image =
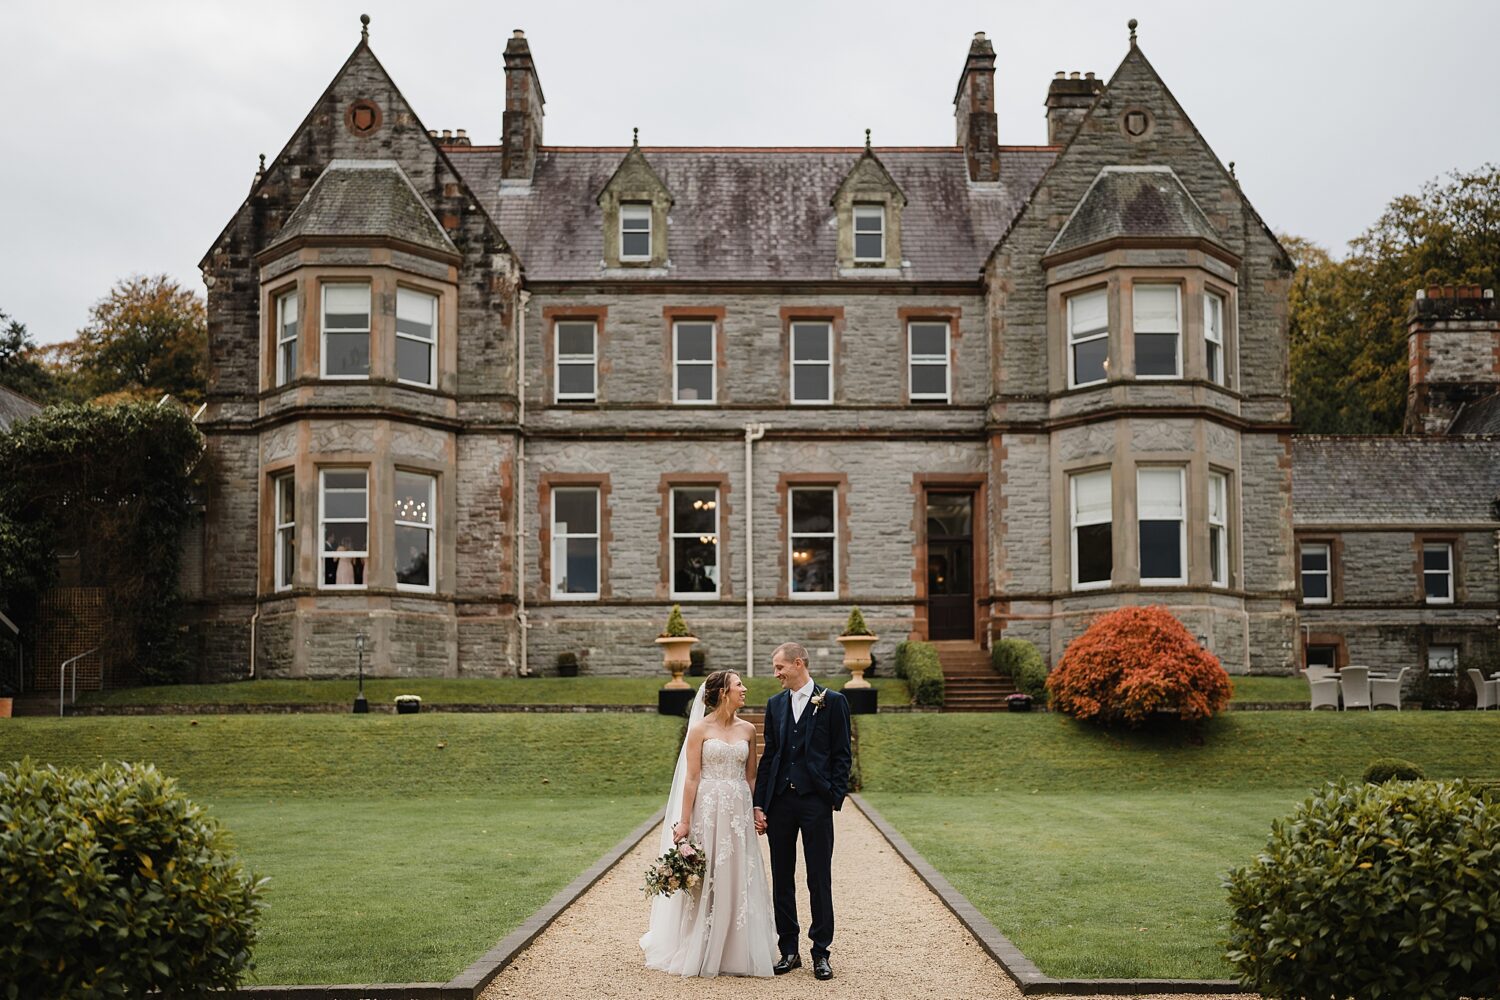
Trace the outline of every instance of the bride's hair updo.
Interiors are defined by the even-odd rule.
[[[727,670],[718,670],[708,675],[703,683],[704,693],[704,705],[705,713],[712,713],[718,708],[723,696],[730,688],[730,678],[735,675],[733,671]]]

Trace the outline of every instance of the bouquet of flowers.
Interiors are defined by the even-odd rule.
[[[677,844],[648,868],[643,889],[647,897],[658,895],[669,896],[678,890],[695,888],[700,884],[706,871],[706,860],[700,847],[687,840]]]

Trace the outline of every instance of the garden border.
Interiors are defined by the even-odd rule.
[[[1090,979],[1061,979],[1047,976],[1003,934],[961,893],[939,872],[870,804],[861,795],[851,793],[849,797],[903,860],[969,931],[984,949],[1017,985],[1023,994],[1084,995],[1135,995],[1196,993],[1203,994],[1242,994],[1247,989],[1235,980]]]

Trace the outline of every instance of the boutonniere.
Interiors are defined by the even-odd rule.
[[[822,708],[828,691],[824,689],[815,693],[810,699],[810,703],[813,707],[813,714],[816,715],[818,711]]]

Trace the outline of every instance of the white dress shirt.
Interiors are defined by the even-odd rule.
[[[791,693],[792,709],[795,721],[799,722],[802,714],[814,693],[815,683],[810,679],[803,687]]]

